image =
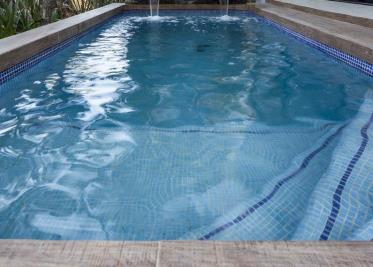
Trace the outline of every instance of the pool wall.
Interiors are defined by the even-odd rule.
[[[373,33],[372,28],[365,27],[328,18],[287,8],[278,7],[273,5],[266,5],[257,7],[255,12],[269,21],[277,28],[286,32],[292,36],[324,52],[329,55],[342,61],[373,77]]]
[[[116,3],[109,5],[44,26],[0,40],[0,84],[15,77],[20,73],[59,51],[68,45],[74,40],[82,36],[93,27],[120,13],[132,10],[148,10],[148,5],[129,5]],[[263,18],[265,22],[269,23],[299,40],[320,50],[331,56],[340,60],[373,77],[373,37],[370,39],[371,28],[365,28],[358,25],[351,25],[368,30],[368,36],[361,36],[365,40],[365,44],[353,39],[331,31],[318,28],[313,25],[290,19],[284,15],[273,12],[265,7],[252,4],[244,5],[231,5],[230,10],[244,10],[252,12]],[[221,9],[221,5],[209,5],[199,4],[197,5],[174,4],[170,5],[161,5],[160,9],[183,10],[193,10],[197,9],[208,10]],[[324,19],[319,16],[315,16],[317,20]],[[341,23],[345,22],[335,21]]]
[[[59,45],[65,41],[85,32],[94,26],[119,13],[123,10],[124,4],[111,4],[106,6],[87,12],[40,27],[18,34],[5,38],[0,40],[0,72],[7,70],[17,64],[22,62],[39,53],[54,46]]]

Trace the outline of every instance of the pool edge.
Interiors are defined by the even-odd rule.
[[[373,242],[361,241],[315,241],[217,241],[55,241],[33,240],[0,240],[0,266],[134,266],[272,266],[373,266]]]

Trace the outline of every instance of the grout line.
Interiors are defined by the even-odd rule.
[[[156,267],[159,267],[160,265],[160,260],[161,246],[161,241],[156,242],[158,243],[157,254],[156,263]]]

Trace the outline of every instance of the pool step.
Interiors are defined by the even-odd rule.
[[[321,16],[290,8],[271,4],[267,4],[257,6],[257,13],[292,30],[321,43],[340,50],[345,53],[356,57],[370,64],[373,64],[373,30],[370,28]]]
[[[268,0],[267,2],[274,5],[293,9],[332,19],[359,25],[370,28],[373,28],[373,6],[364,5],[347,3],[335,2],[323,0],[313,1],[315,0]]]
[[[332,155],[328,169],[320,179],[311,196],[310,196],[306,214],[292,238],[298,240],[310,239],[333,240],[366,240],[368,241],[373,239],[373,216],[368,216],[373,202],[370,196],[373,192],[371,174],[373,172],[372,159],[372,155],[373,143],[372,139],[373,133],[373,108],[372,93],[368,91],[366,98],[355,118],[346,126]]]

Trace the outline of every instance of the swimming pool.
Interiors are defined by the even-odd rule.
[[[369,240],[373,238],[373,196],[371,127],[373,107],[373,79],[278,30],[260,18],[244,12],[233,12],[231,19],[222,19],[217,11],[163,11],[161,20],[149,20],[144,12],[128,12],[114,18],[79,38],[62,50],[0,86],[0,238],[141,240],[180,239],[267,240],[335,239]]]

